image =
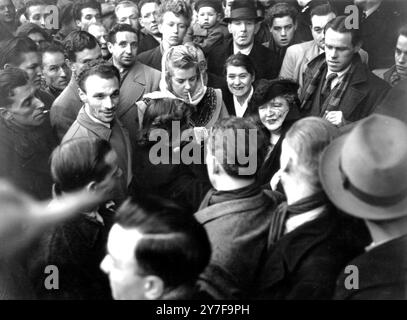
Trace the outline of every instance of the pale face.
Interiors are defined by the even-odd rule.
[[[403,79],[407,78],[407,37],[402,35],[400,35],[397,42],[395,53],[395,57],[396,67],[398,74],[402,76]]]
[[[97,119],[105,123],[109,123],[113,121],[115,116],[119,101],[119,89],[120,87],[118,78],[103,79],[98,75],[92,75],[87,78],[84,84],[86,92],[82,92],[80,95],[82,101],[88,105],[91,115]]]
[[[46,28],[46,21],[47,17],[50,13],[46,11],[46,6],[44,5],[37,5],[29,7],[28,12],[28,16],[27,21],[38,25],[42,28]]]
[[[162,41],[170,47],[182,44],[185,35],[187,30],[187,21],[185,17],[181,16],[177,16],[172,12],[166,12],[163,16],[162,24],[158,24],[159,30],[162,34]]]
[[[128,67],[132,66],[135,62],[137,53],[138,43],[137,35],[133,32],[129,32],[125,31],[126,32],[120,32],[116,33],[116,40],[114,44],[110,43],[108,45],[109,49],[112,54],[114,63],[117,66],[124,67]]]
[[[359,47],[352,44],[352,37],[350,33],[340,33],[333,30],[330,27],[325,34],[325,51],[327,64],[330,71],[335,72],[339,72],[345,70],[351,63],[354,54],[359,51]]]
[[[116,15],[117,21],[120,24],[127,24],[131,25],[132,29],[139,30],[139,16],[138,9],[135,7],[127,7],[119,6],[116,11]]]
[[[91,23],[101,22],[101,15],[99,10],[94,8],[83,8],[81,11],[81,19],[76,21],[78,27],[82,30],[83,30],[88,27]]]
[[[231,33],[234,41],[238,48],[245,48],[250,46],[254,42],[254,38],[256,29],[256,22],[253,20],[232,20],[228,25],[229,32]]]
[[[195,68],[186,69],[174,68],[172,71],[171,82],[172,92],[178,97],[187,101],[189,101],[188,92],[192,96],[197,86],[198,76]]]
[[[47,41],[46,40],[42,34],[40,33],[32,32],[34,33],[31,33],[27,36],[31,39],[38,45],[36,46],[40,46],[43,42]]]
[[[146,298],[145,294],[146,286],[145,280],[143,276],[139,275],[139,268],[135,259],[135,249],[139,242],[143,236],[137,229],[126,229],[117,224],[114,224],[110,231],[107,244],[107,254],[101,264],[101,269],[107,274],[108,274],[113,297],[116,300],[145,300]]]
[[[108,34],[107,30],[106,29],[103,25],[90,25],[88,29],[88,32],[94,36],[97,40],[100,46],[103,58],[110,56],[110,54],[107,46]]]
[[[198,22],[201,27],[205,29],[208,29],[212,27],[218,22],[219,18],[219,16],[215,9],[211,7],[202,7],[199,9],[198,16]]]
[[[244,97],[249,95],[252,85],[255,79],[244,67],[240,66],[227,66],[227,76],[226,78],[229,91],[236,97]]]
[[[99,46],[97,44],[94,48],[90,49],[85,49],[79,52],[75,53],[76,57],[76,61],[75,62],[71,62],[71,69],[73,72],[77,72],[82,68],[85,63],[98,59],[102,58],[101,50]]]
[[[328,22],[334,19],[335,18],[335,14],[334,13],[330,13],[329,15],[324,16],[320,16],[314,15],[311,19],[312,24],[311,29],[312,34],[313,38],[320,50],[325,50],[325,34],[324,29]]]
[[[261,121],[266,128],[271,132],[277,132],[280,130],[283,123],[289,111],[289,105],[287,101],[282,97],[277,97],[263,105],[258,108],[259,116]]]
[[[15,8],[11,0],[0,0],[0,22],[6,23],[7,24],[14,23],[15,21]]]
[[[60,52],[45,52],[43,55],[43,73],[47,86],[58,89],[59,90],[63,90],[67,85],[70,79],[71,75],[70,69],[66,64],[64,55]]]
[[[285,47],[289,45],[291,42],[294,36],[296,28],[296,26],[294,23],[292,18],[288,16],[284,16],[286,17],[276,18],[274,19],[273,24],[271,28],[271,32],[274,40],[277,46],[281,47]]]
[[[7,110],[13,115],[14,120],[21,125],[26,126],[38,126],[42,124],[47,116],[43,113],[44,109],[44,103],[37,98],[35,96],[36,89],[30,82],[25,85],[20,87],[15,88],[11,97],[12,103]]]
[[[140,20],[139,18],[140,25],[146,29],[146,31],[154,35],[158,35],[159,33],[157,18],[159,7],[157,3],[148,3],[144,4],[140,11]]]
[[[38,89],[39,89],[41,85],[42,69],[42,64],[40,55],[36,52],[30,52],[26,53],[21,53],[22,61],[17,67],[27,72],[27,73],[29,77],[29,81]]]

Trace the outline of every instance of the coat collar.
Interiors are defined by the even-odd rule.
[[[85,107],[82,107],[78,115],[77,120],[79,124],[88,130],[92,132],[98,137],[105,140],[109,141],[112,133],[112,128],[116,120],[115,118],[111,124],[111,127],[109,128],[101,124],[99,124],[93,121],[92,120],[88,115],[85,110]]]

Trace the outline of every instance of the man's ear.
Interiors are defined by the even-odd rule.
[[[260,29],[260,24],[258,21],[255,26],[255,34],[257,34]]]
[[[360,51],[362,44],[362,42],[360,41],[355,45],[354,49],[354,53],[358,53]]]
[[[92,181],[88,183],[86,187],[86,190],[90,192],[93,191],[95,191],[97,187],[97,183],[94,181]]]
[[[154,275],[150,275],[146,277],[145,276],[144,285],[144,292],[146,299],[151,300],[156,300],[160,299],[163,295],[164,291],[164,281],[159,277]]]
[[[78,93],[81,100],[84,104],[88,103],[88,100],[85,92],[80,88],[78,88]]]
[[[71,62],[70,60],[66,58],[65,61],[66,65],[69,67],[72,72],[75,72],[76,66],[75,68],[75,63]]]
[[[222,18],[221,14],[219,13],[217,13],[216,16],[217,16],[216,21],[220,22]]]
[[[107,47],[110,53],[113,54],[113,44],[112,43],[108,41],[107,43]]]
[[[228,30],[230,34],[232,34],[231,25],[231,23],[228,23]]]
[[[81,28],[82,24],[80,20],[75,20],[75,23],[77,27]]]
[[[13,66],[12,64],[8,63],[6,63],[3,68],[4,70],[10,68],[14,67]]]

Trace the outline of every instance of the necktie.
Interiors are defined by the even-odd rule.
[[[323,104],[330,94],[331,90],[331,85],[333,80],[338,76],[337,73],[332,73],[326,78],[325,83],[321,91],[321,96]]]

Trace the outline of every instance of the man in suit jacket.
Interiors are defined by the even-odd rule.
[[[321,159],[319,174],[323,188],[334,205],[343,212],[355,217],[363,219],[369,231],[372,241],[363,254],[348,263],[340,275],[336,284],[336,299],[352,300],[379,299],[407,299],[407,256],[406,252],[407,240],[407,195],[405,191],[407,186],[407,146],[405,142],[407,138],[407,125],[398,119],[382,115],[372,115],[358,123],[350,133],[333,141],[324,152]]]
[[[158,13],[158,29],[162,36],[162,41],[161,45],[140,54],[138,58],[142,63],[155,69],[161,71],[162,67],[162,60],[163,52],[174,46],[182,44],[188,28],[191,22],[192,12],[191,7],[186,2],[179,0],[171,0],[165,2],[162,4]]]
[[[75,120],[82,105],[79,95],[78,85],[75,78],[85,63],[94,60],[101,59],[102,57],[101,50],[96,39],[90,33],[83,31],[72,31],[67,37],[63,43],[66,52],[68,64],[72,72],[72,76],[68,85],[53,103],[50,112],[50,116],[51,124],[60,141]]]
[[[108,47],[112,55],[112,63],[119,70],[121,78],[120,91],[120,101],[117,112],[117,116],[124,126],[129,132],[131,140],[135,142],[139,122],[137,108],[135,103],[143,98],[144,94],[158,90],[161,74],[160,72],[141,63],[137,59],[137,51],[138,39],[136,31],[130,26],[126,24],[118,24],[112,28],[109,34],[109,40]]]
[[[139,2],[140,20],[140,24],[143,28],[141,29],[139,35],[140,37],[138,49],[138,54],[155,48],[159,46],[161,42],[161,35],[158,29],[157,16],[159,8],[159,2],[156,0],[144,0]]]
[[[388,84],[371,73],[361,61],[360,57],[357,53],[360,47],[359,30],[346,28],[346,16],[340,16],[329,22],[326,27],[325,36],[325,52],[309,63],[304,76],[304,84],[301,94],[301,110],[304,116],[310,115],[323,117],[336,126],[342,126],[349,122],[360,120],[373,112],[375,107],[381,100],[387,92],[389,88]]]
[[[254,41],[256,31],[259,27],[258,22],[263,19],[257,16],[256,10],[252,2],[237,0],[232,3],[231,16],[223,20],[228,23],[229,32],[232,34],[232,39],[227,39],[212,49],[208,55],[208,71],[220,76],[224,76],[224,65],[228,57],[239,52],[250,57],[255,67],[257,79],[272,79],[277,77],[279,72],[277,64],[277,60],[273,53],[268,49]]]

